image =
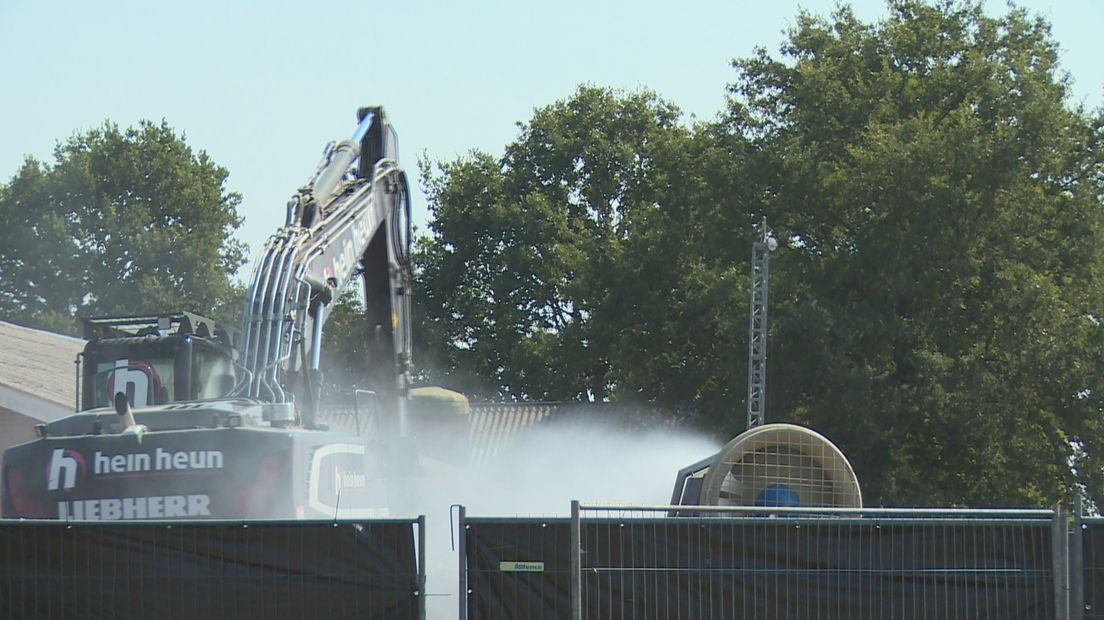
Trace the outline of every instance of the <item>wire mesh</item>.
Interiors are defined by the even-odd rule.
[[[1065,540],[1065,521],[1052,511],[905,510],[695,507],[695,513],[673,507],[581,507],[579,519],[465,518],[461,584],[465,584],[467,618],[657,618],[775,618],[816,619],[839,618],[922,618],[957,619],[1064,618],[1061,579],[1054,569],[1066,557],[1055,551],[1055,540]],[[578,616],[574,615],[573,594],[578,592]],[[577,527],[578,546],[572,545],[572,529]],[[571,566],[577,550],[577,573]]]
[[[861,492],[851,467],[842,453],[829,440],[807,428],[786,424],[772,424],[752,429],[730,441],[717,455],[704,474],[702,496],[695,503],[728,506],[817,506],[858,508],[862,506]]]
[[[570,565],[570,519],[498,518],[466,518],[461,525],[465,558],[461,592],[466,594],[466,617],[472,619],[495,618],[514,618],[560,620],[568,617],[572,584]]]
[[[85,523],[0,521],[0,618],[151,617],[222,618],[420,618],[424,577],[414,536],[418,520],[384,520],[368,522],[299,522]]]
[[[969,512],[965,511],[840,511],[825,513],[778,508],[701,511],[697,516],[668,517],[669,508],[584,507],[580,526],[582,618],[797,618],[801,619],[842,618],[1055,618],[1056,614],[1052,543],[1053,512],[1046,511]]]

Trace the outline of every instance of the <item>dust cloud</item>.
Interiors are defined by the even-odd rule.
[[[409,493],[416,497],[417,514],[427,515],[427,598],[428,618],[451,618],[457,615],[459,602],[457,591],[459,558],[449,537],[459,536],[453,521],[450,528],[450,505],[461,504],[472,517],[569,517],[571,500],[608,504],[669,504],[677,472],[682,468],[717,452],[722,444],[703,435],[667,428],[652,430],[630,430],[607,423],[565,424],[544,423],[516,431],[513,437],[497,437],[491,446],[471,446],[470,459],[459,459],[444,449],[436,454],[432,446],[448,446],[464,439],[448,432],[436,437],[431,429],[418,437],[420,474],[412,483]]]

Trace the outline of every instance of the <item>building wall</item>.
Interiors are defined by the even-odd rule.
[[[0,452],[12,446],[36,439],[34,428],[40,421],[0,406]]]
[[[12,446],[34,440],[36,436],[34,428],[40,421],[0,406],[0,453]],[[0,495],[3,491],[3,479],[0,475]]]

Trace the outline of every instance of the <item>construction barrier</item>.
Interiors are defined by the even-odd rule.
[[[574,503],[571,518],[472,518],[460,509],[458,549],[460,597],[455,608],[460,618],[809,618],[981,618],[1104,619],[1104,519],[1074,520],[1054,511],[1014,510],[1009,511],[587,506]],[[425,528],[423,519],[321,522],[126,522],[0,521],[0,618],[120,617],[255,618],[425,618]]]
[[[889,511],[885,510],[809,511],[778,509],[703,509],[690,516],[670,516],[671,507],[581,507],[568,519],[492,519],[463,517],[461,592],[468,593],[460,609],[461,618],[681,618],[937,618],[1052,619],[1069,617],[1065,521],[1052,511]]]
[[[1075,531],[1081,539],[1080,544],[1075,548],[1080,550],[1080,561],[1082,581],[1080,591],[1082,595],[1080,601],[1084,620],[1104,620],[1104,520],[1098,517],[1083,519],[1080,523],[1080,527]]]
[[[112,522],[0,521],[0,619],[129,618],[424,618],[424,605],[424,519],[345,522]]]

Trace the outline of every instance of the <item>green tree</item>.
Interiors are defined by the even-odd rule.
[[[419,307],[422,316],[418,364],[435,370],[434,381],[486,397],[605,401],[618,395],[651,399],[655,376],[671,377],[642,369],[659,366],[686,370],[681,335],[674,332],[672,314],[703,303],[699,288],[684,286],[676,261],[665,253],[686,246],[702,219],[693,215],[703,184],[694,162],[711,145],[699,144],[694,131],[678,123],[678,109],[649,92],[625,94],[586,85],[568,99],[537,110],[499,160],[481,151],[433,169],[423,163],[431,214],[430,236],[420,238],[417,258]],[[670,299],[681,291],[690,299]]]
[[[237,212],[240,196],[224,189],[228,173],[201,151],[197,153],[165,123],[141,122],[138,127],[122,130],[108,121],[102,127],[74,135],[56,148],[52,166],[29,158],[0,193],[0,249],[0,317],[10,321],[73,332],[77,315],[147,312],[186,309],[235,319],[240,311],[240,292],[232,286],[231,278],[244,261],[244,247],[230,236],[242,220]]]
[[[807,423],[836,440],[855,463],[867,500],[875,504],[1050,504],[1084,486],[1099,506],[1104,498],[1101,389],[1101,209],[1104,196],[1104,118],[1069,106],[1048,24],[1017,9],[989,18],[974,1],[893,0],[886,20],[863,24],[845,6],[826,19],[802,12],[777,58],[763,51],[739,61],[729,109],[720,123],[681,127],[674,107],[647,93],[625,96],[592,87],[536,112],[500,160],[481,152],[425,171],[434,219],[419,246],[419,292],[425,330],[419,357],[450,384],[494,397],[625,399],[695,403],[731,433],[744,424],[747,256],[755,222],[766,214],[782,246],[773,261],[769,420]]]
[[[753,139],[753,178],[761,185],[762,206],[785,247],[777,254],[772,305],[771,417],[809,423],[836,440],[853,461],[870,504],[1051,504],[1084,483],[1100,506],[1104,419],[1101,415],[1101,161],[1099,119],[1068,105],[1065,78],[1058,72],[1056,47],[1046,23],[1017,9],[992,19],[974,2],[894,0],[884,21],[865,25],[844,7],[827,19],[801,13],[778,60],[764,51],[738,62],[728,121],[736,132]]]

